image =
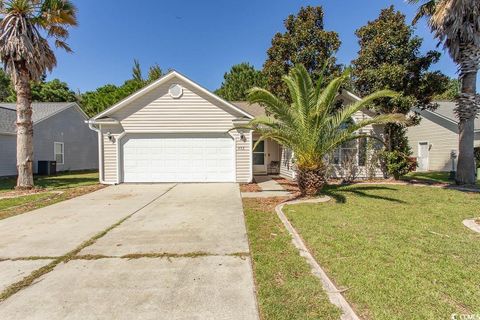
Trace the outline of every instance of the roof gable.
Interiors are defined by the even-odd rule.
[[[150,92],[174,79],[184,82],[190,86],[195,90],[197,90],[209,98],[216,103],[223,106],[226,110],[230,110],[230,112],[238,113],[248,118],[253,118],[253,116],[227,101],[219,97],[213,93],[176,71],[172,71],[154,82],[129,96],[116,104],[100,113],[92,119],[94,120],[110,116],[119,110],[120,110],[136,100],[144,96]]]
[[[454,110],[456,107],[456,102],[452,101],[433,101],[439,106],[434,110],[426,110],[416,109],[417,112],[422,116],[437,124],[446,128],[458,134],[458,120],[455,114]],[[480,118],[476,117],[474,123],[475,132],[480,132]]]

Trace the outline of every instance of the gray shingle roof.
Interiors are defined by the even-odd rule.
[[[455,123],[459,123],[454,112],[454,108],[456,107],[456,103],[453,101],[435,101],[437,102],[434,102],[438,104],[438,108],[434,111],[431,112],[435,114],[436,114],[455,122]],[[475,129],[480,129],[480,119],[477,117],[475,120]]]
[[[34,124],[52,115],[70,107],[75,104],[71,102],[47,103],[32,103],[32,107],[33,111],[32,118]],[[15,133],[16,107],[15,103],[0,103],[0,132],[7,133]]]
[[[15,133],[15,129],[16,113],[10,109],[0,107],[0,133]]]
[[[264,107],[256,103],[252,104],[246,101],[233,101],[231,103],[239,108],[244,111],[255,117],[262,116],[266,115]]]

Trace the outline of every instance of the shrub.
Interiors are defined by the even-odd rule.
[[[474,152],[476,164],[477,169],[478,168],[480,168],[480,147],[476,147],[475,149],[474,147]]]
[[[395,150],[396,151],[384,151],[382,154],[386,169],[388,175],[393,177],[397,180],[402,176],[416,169],[417,164],[415,159],[410,157],[405,154]]]

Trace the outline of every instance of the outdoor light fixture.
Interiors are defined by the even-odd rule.
[[[109,140],[109,141],[114,142],[115,138],[114,137],[111,133],[112,132],[107,132],[106,135]]]

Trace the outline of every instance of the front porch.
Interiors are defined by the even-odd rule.
[[[271,175],[280,175],[280,167],[282,156],[282,147],[275,141],[268,139],[259,142],[257,146],[253,151],[252,158],[252,168],[254,176]],[[255,146],[260,139],[259,134],[253,132],[253,146]]]

